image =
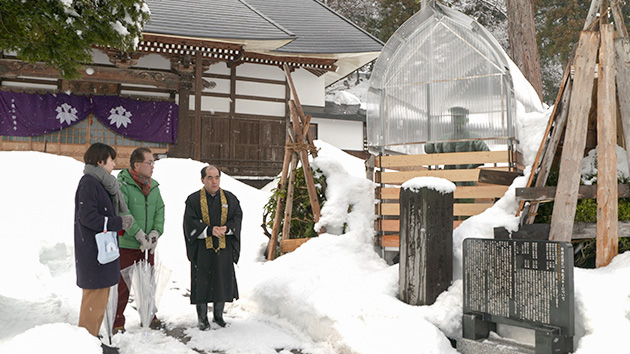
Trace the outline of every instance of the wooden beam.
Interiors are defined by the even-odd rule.
[[[174,157],[190,157],[193,152],[193,146],[191,142],[193,138],[192,135],[193,122],[190,115],[189,104],[193,78],[192,72],[188,71],[184,71],[180,73],[181,81],[179,85],[178,106],[178,121],[177,142],[169,152]]]
[[[597,205],[597,232],[596,267],[607,266],[618,253],[618,214],[616,129],[617,107],[615,85],[615,66],[613,34],[615,29],[613,24],[600,24],[601,41],[599,53],[599,58],[597,110],[598,166]]]
[[[597,19],[597,15],[600,10],[601,2],[601,0],[591,0],[589,11],[586,18],[585,23],[583,27],[583,31],[585,31],[589,29],[594,29]]]
[[[536,240],[547,240],[549,236],[550,224],[530,224],[526,225],[522,225],[518,231],[509,232],[502,227],[498,228],[494,228],[494,238],[501,238],[523,239]],[[591,223],[575,222],[571,233],[572,237],[572,240],[595,239],[597,234],[597,223]],[[620,237],[630,237],[630,221],[619,221],[617,225]]]
[[[622,12],[621,7],[622,2],[618,0],[612,5],[611,10],[616,28],[618,32],[619,37],[625,38],[629,37],[628,31],[625,25],[625,21],[624,21]]]
[[[296,152],[298,155],[302,164],[311,206],[313,213],[313,218],[316,224],[318,222],[321,214],[319,202],[317,193],[308,156],[308,151],[303,149]],[[300,132],[302,131],[298,117],[295,110],[291,108],[291,117],[293,124],[293,126],[289,128],[295,137],[295,140],[302,144],[304,140]]]
[[[282,213],[281,212],[283,208],[284,202],[283,198],[279,195],[276,202],[276,206],[273,224],[272,231],[267,249],[267,259],[272,261],[275,257],[275,249],[277,244],[279,231],[279,225],[280,227]],[[289,169],[293,154],[291,150],[285,148],[285,153],[283,162],[283,166],[281,174],[281,178],[279,187],[281,191],[286,190],[287,184],[287,178]]]
[[[297,156],[293,152],[292,156],[291,165],[289,173],[289,177],[287,189],[287,194],[285,207],[284,214],[284,219],[282,235],[282,239],[290,239],[290,230],[292,214],[292,210],[294,194],[295,180],[295,169],[297,166]],[[279,209],[277,212],[281,212]]]
[[[627,93],[630,93],[630,38],[626,37],[618,38],[614,39],[616,59],[616,82],[618,90],[619,109],[621,117],[623,134],[625,142],[626,157],[630,165],[630,95]]]
[[[174,90],[179,89],[179,85],[180,79],[178,75],[170,72],[142,69],[107,67],[95,65],[88,65],[78,70],[82,80],[97,82],[112,83],[118,84],[121,83],[130,84],[153,85],[159,88],[164,88]],[[13,59],[0,59],[0,78],[17,78],[21,76],[39,77],[48,78],[61,79],[61,75],[52,67],[42,63],[29,63]],[[86,67],[93,69],[93,73],[89,75],[86,72]]]
[[[531,187],[529,188],[516,188],[515,192],[516,200],[519,201],[536,201],[540,202],[547,201],[553,201],[556,193],[556,187]],[[583,185],[579,187],[577,195],[578,199],[592,199],[597,198],[597,185]],[[617,188],[618,194],[618,198],[630,198],[630,184],[619,184]]]
[[[289,87],[293,97],[293,100],[298,117],[300,121],[300,124],[296,125],[301,127],[305,125],[306,117],[298,97],[297,90],[293,82],[292,77],[290,73],[290,69],[287,64],[283,64],[283,67],[287,81]],[[307,134],[306,137],[308,142],[311,146],[315,146],[309,129],[306,130]],[[317,157],[317,151],[314,151],[311,153],[313,157]],[[297,128],[296,126],[296,131],[301,131]]]
[[[492,206],[493,206],[493,203],[455,203],[453,206],[453,216],[471,216],[476,215],[481,213]],[[382,203],[377,205],[377,210],[379,215],[388,216],[400,216],[400,207],[399,203]]]
[[[540,169],[538,173],[538,177],[535,183],[535,187],[544,187],[552,167],[555,156],[562,137],[563,137],[566,126],[568,115],[568,109],[572,88],[572,81],[568,80],[559,102],[557,101],[549,123],[553,123],[555,120],[554,128],[544,150],[544,154],[540,163]],[[529,208],[526,223],[530,224],[534,222],[534,218],[538,208],[538,204],[532,204]],[[531,186],[535,174],[531,172],[527,186]],[[545,146],[543,141],[539,150],[539,155]],[[536,170],[537,163],[532,167],[532,171]],[[569,74],[570,68],[567,68],[565,74]],[[520,209],[525,205],[521,202]],[[558,112],[556,117],[556,109],[560,110]],[[548,131],[545,136],[548,136]]]
[[[543,187],[546,183],[560,140],[564,133],[568,114],[568,105],[571,93],[572,81],[570,73],[575,59],[575,48],[565,68],[558,94],[555,101],[554,107],[538,150],[528,179],[527,186],[532,186],[533,180],[539,167],[538,177],[535,183],[535,187]],[[535,215],[538,207],[535,203],[529,206],[528,215],[526,219],[526,223],[533,223],[533,217],[530,215]],[[516,215],[519,216],[524,207],[524,203],[520,203]]]
[[[481,169],[465,169],[463,170],[435,170],[415,171],[393,172],[383,172],[376,175],[376,183],[395,184],[401,184],[415,177],[438,177],[447,179],[450,181],[477,181]]]
[[[454,195],[454,199],[473,198],[499,198],[503,196],[508,189],[508,186],[498,185],[480,185],[476,186],[457,186]],[[400,188],[394,187],[389,187],[385,188],[377,188],[377,199],[390,200],[398,200],[399,198]]]
[[[201,161],[202,130],[201,121],[201,116],[202,94],[203,88],[202,81],[203,69],[201,53],[199,50],[196,54],[195,67],[195,83],[194,87],[195,93],[195,100],[194,123],[195,131],[193,132],[194,150],[194,157],[196,161]]]
[[[569,114],[560,167],[558,186],[553,211],[550,236],[550,240],[568,242],[572,239],[570,233],[573,228],[573,222],[577,200],[577,193],[579,186],[581,162],[583,158],[586,139],[588,116],[592,102],[591,98],[594,84],[594,70],[599,41],[599,33],[582,31],[581,33],[576,54],[575,65],[576,69],[574,83],[569,109]]]
[[[377,157],[375,167],[394,169],[401,167],[412,167],[426,165],[450,165],[480,163],[510,163],[510,151],[476,151],[474,152],[442,153],[432,154],[404,155],[381,156]]]
[[[482,183],[486,183],[499,185],[508,186],[512,184],[515,178],[522,176],[522,173],[518,172],[508,171],[495,170],[491,169],[481,169],[479,173],[478,182]]]
[[[303,244],[310,240],[312,238],[297,238],[295,239],[285,239],[281,240],[280,245],[280,251],[281,253],[285,253],[292,252]]]

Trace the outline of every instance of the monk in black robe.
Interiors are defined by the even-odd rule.
[[[225,303],[239,298],[234,266],[238,261],[240,254],[240,236],[242,217],[242,212],[239,201],[235,195],[220,188],[220,171],[217,167],[210,165],[202,169],[200,178],[205,187],[187,197],[183,225],[188,258],[191,263],[191,304],[195,304],[198,317],[198,326],[202,331],[210,328],[207,315],[208,308],[207,304],[213,301],[213,321],[224,328],[226,324],[223,318],[223,311]]]

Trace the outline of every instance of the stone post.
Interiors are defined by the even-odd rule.
[[[434,177],[419,177],[406,182],[400,190],[400,241],[399,288],[400,300],[412,305],[428,305],[433,304],[439,294],[447,289],[451,284],[453,271],[452,267],[453,255],[452,239],[453,227],[453,193],[456,187],[451,181]]]

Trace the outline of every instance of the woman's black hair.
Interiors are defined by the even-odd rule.
[[[99,162],[105,163],[110,156],[113,161],[116,157],[116,151],[110,146],[106,144],[97,142],[91,145],[85,153],[84,156],[84,160],[86,164],[97,166]]]

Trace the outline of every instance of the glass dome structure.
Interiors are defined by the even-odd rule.
[[[431,1],[429,5],[414,15],[395,32],[384,47],[375,65],[371,76],[367,102],[367,137],[369,150],[375,154],[424,154],[424,145],[429,142],[453,141],[458,118],[453,112],[466,112],[467,139],[482,140],[493,150],[512,150],[516,144],[514,120],[515,112],[515,97],[513,84],[509,69],[509,59],[494,37],[473,19],[459,12]]]

